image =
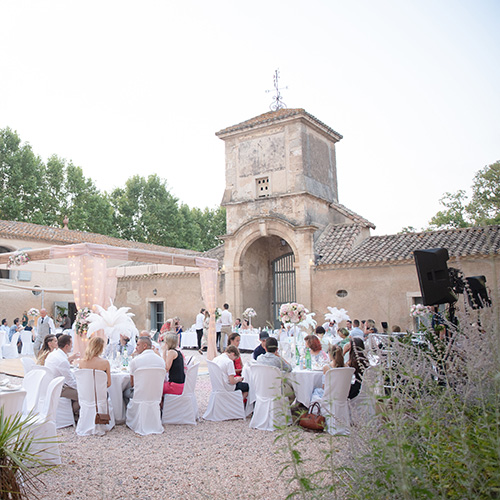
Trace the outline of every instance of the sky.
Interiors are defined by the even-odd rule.
[[[270,111],[274,71],[279,68],[283,100],[289,108],[303,108],[344,136],[337,145],[338,201],[376,225],[372,234],[392,234],[408,226],[421,229],[440,208],[439,200],[445,193],[470,188],[475,172],[500,159],[500,3],[496,0],[329,0],[287,1],[255,0],[251,2],[207,0],[0,0],[0,128],[11,127],[45,162],[53,153],[81,167],[102,192],[123,186],[130,176],[158,174],[180,201],[191,206],[215,208],[221,203],[225,180],[224,143],[214,135],[217,131]]]

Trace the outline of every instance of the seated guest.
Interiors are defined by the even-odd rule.
[[[145,368],[149,367],[154,368],[165,368],[165,363],[161,356],[154,352],[152,342],[150,337],[140,337],[137,343],[137,350],[138,354],[131,360],[129,365],[130,381],[130,387],[125,389],[123,396],[126,405],[133,396],[134,376],[135,371],[140,368]]]
[[[348,397],[348,399],[354,399],[359,393],[361,386],[363,375],[366,368],[369,364],[364,352],[365,347],[363,340],[358,337],[356,337],[350,340],[349,359],[347,365],[355,369],[354,375],[355,377],[355,381],[351,386]]]
[[[323,366],[322,388],[314,388],[312,395],[311,400],[314,398],[315,400],[323,398],[324,394],[324,386],[325,376],[327,372],[331,369],[344,367],[344,359],[343,350],[340,346],[336,345],[330,345],[328,350],[328,354],[330,361],[327,365]]]
[[[239,350],[239,346],[241,339],[240,335],[237,333],[233,333],[228,336],[228,345],[233,345],[237,347]],[[242,372],[243,367],[242,363],[241,356],[240,356],[234,360],[235,371],[237,376],[240,376]]]
[[[342,339],[337,345],[343,348],[350,340],[349,337],[349,330],[346,328],[341,328],[338,333],[339,335]]]
[[[253,359],[255,360],[261,355],[266,353],[265,346],[266,339],[269,338],[269,334],[266,332],[261,332],[259,335],[260,345],[256,347],[254,351],[253,352]]]
[[[78,401],[78,397],[76,381],[71,369],[70,363],[74,360],[80,357],[80,353],[76,353],[70,356],[69,355],[72,349],[72,339],[70,335],[64,334],[58,338],[58,349],[54,349],[51,353],[47,355],[45,362],[45,366],[51,369],[54,377],[64,376],[64,382],[60,397],[71,399],[74,414],[77,419],[80,407]]]
[[[156,354],[161,355],[160,350],[160,345],[158,342],[154,341],[152,337],[151,332],[146,330],[142,330],[139,335],[141,337],[148,337],[152,340],[153,350]],[[137,350],[137,346],[136,344],[136,348],[134,351],[133,356],[135,356],[138,354]]]
[[[238,348],[233,345],[229,345],[226,349],[224,353],[218,356],[213,360],[222,370],[223,383],[227,391],[241,390],[244,399],[247,399],[249,388],[248,383],[243,382],[243,378],[240,376],[236,376],[234,365],[234,360],[240,356]]]
[[[317,328],[316,326],[315,333],[317,337],[318,337],[320,341],[322,341],[324,336],[326,332],[325,333],[325,328],[322,326],[318,326]]]
[[[363,329],[360,328],[360,322],[358,319],[354,319],[356,320],[353,320],[353,327],[350,332],[350,336],[351,338],[358,337],[363,338],[364,334]]]
[[[316,335],[308,335],[304,338],[306,347],[310,349],[311,353],[311,359],[313,364],[317,364],[321,366],[328,363],[328,357],[327,353],[322,350],[321,343],[319,339]]]
[[[257,365],[273,366],[279,368],[282,372],[289,373],[292,371],[292,366],[278,354],[278,341],[275,337],[270,337],[265,340],[265,347],[266,353],[258,357],[257,361]],[[286,395],[292,404],[296,396],[295,395],[293,388],[290,382],[287,379],[283,380],[282,393]]]
[[[375,325],[375,321],[371,319],[367,319],[365,323],[364,328],[364,338],[365,338],[369,335],[374,333],[378,333],[378,331]]]
[[[337,333],[337,328],[336,321],[332,319],[330,319],[330,320],[322,325],[325,330],[326,337],[336,337]]]
[[[71,330],[71,321],[67,314],[63,314],[62,319],[60,326],[60,327],[63,331],[66,330]]]
[[[249,321],[248,319],[244,319],[243,326],[240,328],[243,330],[252,330],[252,328],[249,323]]]
[[[134,351],[133,342],[131,342],[131,339],[130,334],[126,333],[128,334],[120,334],[120,340],[118,344],[117,351],[120,354],[127,354],[131,357]]]
[[[89,340],[84,356],[79,363],[79,369],[92,369],[104,371],[107,376],[107,387],[110,387],[111,383],[111,373],[109,361],[100,357],[104,350],[105,342],[103,338],[95,336]]]
[[[178,336],[174,333],[170,333],[166,335],[164,343],[163,354],[163,358],[168,376],[168,381],[164,382],[163,394],[170,394],[181,395],[184,389],[185,375],[185,367],[183,355],[177,350],[178,342]]]
[[[236,318],[236,320],[234,324],[233,329],[237,333],[242,326],[241,320],[240,318]]]
[[[36,364],[43,366],[45,365],[45,361],[48,355],[53,351],[58,348],[58,341],[56,336],[50,334],[44,338],[42,345],[37,357]]]

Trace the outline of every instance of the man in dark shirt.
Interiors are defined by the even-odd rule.
[[[267,353],[266,352],[265,347],[264,349],[266,339],[270,337],[269,336],[267,332],[262,332],[259,334],[260,344],[253,352],[253,359],[255,359],[256,360],[259,355]]]

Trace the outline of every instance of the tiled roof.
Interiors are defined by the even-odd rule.
[[[0,238],[18,239],[47,242],[47,246],[54,245],[60,245],[80,243],[91,243],[102,244],[121,247],[176,253],[191,255],[200,253],[194,251],[137,242],[116,238],[99,234],[40,225],[25,222],[0,220]]]
[[[360,225],[364,227],[369,227],[375,230],[376,226],[374,224],[341,204],[332,202],[331,206],[335,208],[337,211],[353,221],[355,223]]]
[[[218,260],[220,265],[222,265],[223,264],[225,251],[224,248],[224,244],[221,244],[203,253],[203,257],[214,259]]]
[[[422,232],[368,237],[355,247],[355,241],[360,229],[356,230],[356,225],[332,225],[327,227],[315,246],[315,252],[322,256],[317,264],[321,265],[357,266],[362,265],[376,265],[383,262],[409,262],[413,260],[413,251],[418,249],[447,248],[451,258],[477,256],[483,256],[500,253],[500,226],[493,226]]]
[[[310,119],[327,132],[336,136],[339,141],[343,136],[331,128],[306,111],[302,108],[290,109],[285,108],[275,111],[268,112],[240,123],[226,128],[216,133],[216,136],[220,136],[229,133],[254,127],[260,125],[267,124],[296,116],[304,116]]]

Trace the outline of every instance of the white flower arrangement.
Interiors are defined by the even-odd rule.
[[[86,337],[88,329],[89,323],[89,318],[91,314],[91,310],[87,307],[83,307],[77,311],[75,322],[75,330],[77,334],[81,337]]]
[[[16,251],[13,255],[9,256],[7,266],[9,268],[13,266],[20,266],[28,263],[30,259],[29,258],[28,254],[24,251],[20,250],[21,251]]]
[[[102,329],[111,343],[117,343],[120,339],[120,334],[127,336],[131,339],[137,335],[138,331],[132,319],[135,314],[128,312],[130,307],[124,307],[118,308],[112,304],[107,310],[97,304],[93,307],[99,312],[90,314],[88,318],[89,324],[87,335],[90,338],[93,333]]]
[[[293,302],[295,303],[289,303],[283,304],[280,308],[280,314],[279,312],[281,322],[285,324],[297,324],[302,322],[306,320],[308,311],[303,305]]]
[[[222,312],[221,308],[218,308],[218,306],[215,310],[215,317],[216,321],[220,319]]]
[[[243,313],[243,317],[246,318],[251,318],[256,316],[257,314],[253,308],[247,308]]]
[[[30,308],[27,313],[28,315],[32,317],[39,316],[39,310],[35,308]]]
[[[411,306],[410,311],[410,317],[423,318],[428,316],[433,313],[430,307],[431,306],[425,306],[421,304],[415,304]]]

